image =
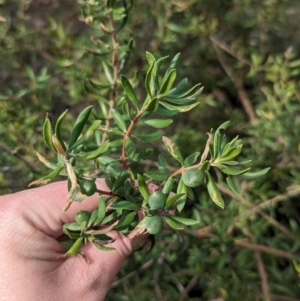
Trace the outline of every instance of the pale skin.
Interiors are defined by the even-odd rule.
[[[117,240],[107,246],[115,247],[116,251],[106,252],[100,251],[90,244],[86,244],[81,248],[89,262],[88,264],[81,256],[74,256],[66,259],[58,258],[66,252],[57,240],[62,234],[62,223],[73,222],[75,214],[79,209],[91,211],[97,206],[98,198],[97,194],[86,199],[80,204],[74,202],[68,211],[64,213],[60,212],[67,199],[67,182],[58,182],[38,188],[28,190],[0,197],[0,235],[1,239],[0,250],[1,269],[0,284],[0,295],[2,301],[30,301],[34,300],[83,301],[100,301],[104,299],[111,283],[121,267],[126,257],[130,255],[134,246],[143,239],[143,235],[136,237],[132,240],[117,232],[110,232],[110,236]],[[109,191],[102,179],[97,183],[98,189]]]

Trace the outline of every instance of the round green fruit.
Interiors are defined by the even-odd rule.
[[[93,195],[96,191],[97,188],[95,182],[91,180],[82,180],[79,185],[81,193],[85,195],[89,196]]]
[[[205,179],[205,173],[203,170],[199,170],[195,168],[196,169],[189,169],[184,172],[182,176],[183,183],[187,186],[190,187],[197,187],[203,184]]]
[[[164,225],[162,217],[158,216],[148,216],[145,223],[147,231],[150,233],[148,234],[152,234],[154,235],[160,233],[162,230]]]
[[[149,200],[149,204],[150,208],[154,210],[161,209],[165,207],[165,204],[167,196],[162,192],[161,191],[157,191],[150,195]]]
[[[80,224],[84,222],[86,222],[86,225],[89,221],[91,216],[91,213],[87,211],[83,210],[80,210],[76,213],[75,220],[78,224]]]

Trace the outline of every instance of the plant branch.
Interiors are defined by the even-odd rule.
[[[234,85],[236,89],[238,94],[238,98],[240,101],[251,123],[252,123],[256,120],[256,116],[255,111],[248,96],[246,91],[243,86],[243,82],[240,77],[235,75],[233,70],[227,63],[219,47],[220,46],[215,43],[214,39],[211,38],[212,43],[213,41],[213,46],[217,54],[218,59],[221,65],[225,72],[231,80]]]
[[[113,13],[111,13],[108,18],[110,26],[111,32],[112,54],[111,60],[113,68],[113,78],[112,89],[109,102],[109,107],[107,119],[105,125],[108,129],[112,116],[111,112],[115,105],[117,97],[118,78],[119,74],[118,66],[119,64],[118,49],[117,35],[115,25],[113,18]],[[102,138],[102,144],[106,141],[107,137],[107,133],[105,132],[104,131]]]
[[[126,147],[126,142],[128,137],[129,137],[133,130],[136,124],[140,118],[143,113],[143,111],[138,111],[137,115],[134,118],[131,122],[130,126],[128,128],[124,134],[124,136],[122,145],[122,149],[121,162],[123,170],[124,170],[127,168],[127,164]]]
[[[1,142],[0,143],[0,149],[4,150],[5,151],[12,156],[13,156],[22,161],[29,167],[33,170],[37,172],[39,171],[39,169],[36,165],[29,161],[24,157],[18,153],[18,150],[14,150],[14,151],[10,149],[7,145]]]
[[[265,301],[271,301],[268,284],[268,278],[263,262],[261,254],[261,252],[256,250],[255,253],[255,259],[256,257],[258,271],[262,282],[262,290],[264,298]]]

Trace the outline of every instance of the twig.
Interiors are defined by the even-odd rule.
[[[255,251],[255,259],[256,257],[258,271],[262,282],[261,287],[262,285],[262,290],[264,298],[265,301],[271,301],[271,298],[269,292],[268,281],[268,277],[265,269],[260,251]]]
[[[235,240],[234,244],[237,246],[249,248],[254,250],[268,253],[272,254],[276,256],[292,259],[294,259],[300,261],[300,256],[295,255],[287,252],[270,247],[263,245],[252,243],[249,242],[244,240]]]
[[[269,215],[262,210],[259,206],[255,206],[255,211],[263,217],[274,226],[276,227],[282,232],[290,238],[294,240],[296,239],[296,236],[289,230]],[[245,217],[245,215],[249,215],[253,213],[254,212],[252,208],[251,207],[254,206],[253,205],[241,196],[236,194],[229,189],[219,184],[217,184],[217,186],[221,192],[222,192],[241,202],[244,205],[251,208],[250,210],[247,211],[243,213],[243,217]],[[237,220],[240,218],[239,216],[234,219]]]
[[[234,85],[236,89],[238,94],[238,98],[240,101],[251,123],[255,121],[256,119],[256,115],[253,107],[245,89],[244,90],[243,83],[241,79],[241,78],[235,75],[232,68],[228,65],[219,47],[214,41],[212,38],[210,38],[213,43],[213,46],[217,54],[217,56],[221,65],[225,72],[229,77]]]
[[[118,78],[119,72],[118,67],[119,63],[118,50],[117,35],[115,26],[113,18],[113,14],[112,12],[109,16],[109,21],[111,32],[111,38],[113,53],[112,51],[112,56],[111,61],[112,59],[113,73],[113,80],[112,89],[109,102],[109,109],[108,114],[105,125],[108,129],[112,116],[111,112],[114,107],[116,100],[117,96],[117,92]],[[104,132],[102,138],[102,143],[104,143],[107,138],[107,134],[108,133]]]
[[[13,151],[5,144],[4,143],[0,143],[0,148],[7,152],[8,153],[12,156],[16,157],[17,158],[22,161],[33,170],[38,173],[39,169],[36,165],[29,161],[17,152],[17,150]]]
[[[147,269],[154,263],[154,259],[151,259],[148,261],[140,267],[137,270],[133,271],[120,279],[119,279],[115,281],[111,284],[110,288],[113,288],[117,286],[131,278],[135,275],[136,275],[138,271],[146,270]]]
[[[197,276],[196,274],[190,281],[186,287],[179,300],[180,301],[184,301],[188,295],[188,294],[190,291],[196,284],[199,278],[198,274]]]
[[[232,56],[243,63],[250,66],[252,65],[250,61],[233,51],[229,46],[222,41],[220,41],[217,37],[212,35],[211,37],[210,35],[210,40],[214,43],[220,48],[225,51]]]

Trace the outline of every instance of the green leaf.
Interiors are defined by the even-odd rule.
[[[126,93],[127,96],[131,101],[136,108],[139,109],[139,105],[137,97],[131,84],[127,78],[123,75],[121,77],[121,83],[125,93]]]
[[[112,116],[114,119],[119,128],[124,132],[126,132],[126,125],[124,120],[122,116],[116,109],[113,109],[111,110]]]
[[[187,157],[184,161],[184,166],[187,167],[193,165],[197,160],[200,154],[200,152],[196,152]]]
[[[165,215],[167,216],[164,216],[164,218],[167,224],[172,228],[176,230],[180,230],[184,229],[184,228],[183,224],[176,221],[169,215]]]
[[[148,63],[150,67],[153,63],[154,62],[156,61],[155,58],[150,52],[146,51],[146,58],[148,62]]]
[[[176,216],[166,215],[175,221],[184,225],[189,226],[194,225],[199,223],[199,221],[187,218]]]
[[[157,69],[156,62],[157,61],[153,61],[150,67],[147,72],[145,81],[145,85],[148,95],[152,98],[154,98],[156,96],[156,92],[157,88],[155,81],[156,80],[153,76],[153,69]]]
[[[110,251],[114,251],[115,249],[116,248],[108,247],[104,246],[100,244],[98,244],[95,242],[91,243],[97,248],[102,251],[107,251],[105,252]]]
[[[183,196],[186,194],[184,193],[178,193],[171,196],[171,197],[166,200],[166,207],[168,207],[172,205]]]
[[[65,165],[61,165],[52,171],[47,175],[39,179],[32,182],[27,186],[29,187],[35,185],[43,185],[47,184],[55,179],[60,173],[63,170],[64,166]]]
[[[111,143],[107,140],[105,143],[100,146],[100,147],[93,151],[85,153],[82,153],[76,154],[77,157],[84,158],[88,160],[96,159],[97,158],[103,154],[106,153],[109,148],[110,144]]]
[[[223,164],[216,164],[216,168],[217,167],[224,173],[230,175],[240,175],[246,173],[249,169],[250,171],[250,167],[242,170],[240,170],[227,166]]]
[[[226,179],[227,183],[229,187],[234,193],[239,194],[239,192],[237,188],[236,187],[236,186],[233,181],[232,177],[228,176]]]
[[[56,137],[60,143],[64,150],[65,151],[66,151],[66,147],[61,135],[61,126],[62,122],[68,111],[69,110],[65,110],[59,117],[57,120],[55,127],[55,133]]]
[[[155,97],[151,99],[148,100],[150,101],[146,101],[144,105],[144,111],[149,112],[155,112],[157,110],[159,103],[158,99],[159,98]]]
[[[261,176],[265,174],[269,171],[270,168],[268,168],[270,167],[266,168],[256,172],[248,172],[244,173],[241,177],[245,178],[246,179],[254,179]]]
[[[100,225],[104,219],[104,218],[106,214],[106,201],[104,197],[100,195],[98,203],[97,218],[93,223],[94,226]]]
[[[241,152],[243,145],[241,144],[237,146],[229,151],[226,156],[221,155],[220,157],[216,158],[215,163],[222,162],[229,161],[238,156]]]
[[[156,110],[156,114],[157,113],[162,116],[167,116],[165,117],[174,116],[176,115],[180,112],[170,110],[162,107],[160,107]]]
[[[172,97],[177,98],[177,95],[180,95],[182,93],[188,82],[188,80],[189,79],[185,78],[183,79],[172,89],[171,89],[167,95],[171,96]]]
[[[172,70],[176,68],[177,64],[181,54],[179,53],[177,53],[173,58],[170,63],[167,69],[164,77],[172,71]]]
[[[147,177],[154,180],[161,181],[166,180],[168,177],[168,175],[160,172],[158,171],[151,171],[144,173],[145,174],[143,175]]]
[[[136,212],[132,212],[130,213],[124,212],[117,226],[114,227],[114,230],[117,231],[122,231],[128,228],[134,220],[136,216]]]
[[[119,202],[115,202],[109,205],[109,208],[114,209],[133,210],[139,210],[139,206],[138,206],[135,204],[131,202],[127,201],[117,201]]]
[[[224,209],[224,201],[218,188],[211,176],[209,172],[206,172],[207,178],[207,189],[210,196],[212,200],[215,204],[223,209]]]
[[[160,119],[148,119],[143,122],[149,126],[156,128],[163,128],[168,126],[174,121],[171,119],[164,119],[166,120]]]
[[[162,140],[166,148],[173,158],[179,162],[180,162],[182,166],[184,161],[182,155],[177,145],[168,138],[169,137],[163,136]]]
[[[74,223],[66,223],[63,225],[63,229],[66,229],[70,231],[80,231],[81,229],[80,223],[79,225],[77,222],[72,222]]]
[[[154,132],[156,133],[144,134],[135,134],[131,136],[137,139],[141,140],[145,142],[152,142],[157,140],[161,138],[163,134],[159,132]]]
[[[185,185],[189,187],[197,187],[203,184],[205,179],[205,172],[196,168],[192,168],[194,169],[188,169],[182,173],[182,179]]]
[[[174,180],[173,177],[169,177],[164,185],[163,190],[162,188],[162,192],[166,195],[169,195],[172,190],[174,184]]]
[[[87,121],[89,116],[92,109],[92,106],[89,106],[82,111],[77,118],[71,132],[68,144],[68,149],[76,142],[82,131]]]
[[[139,174],[137,175],[138,181],[138,188],[141,194],[146,202],[145,202],[147,205],[150,196],[150,192],[146,183],[143,176]]]
[[[180,213],[184,207],[186,202],[187,196],[187,188],[183,181],[182,176],[181,178],[178,185],[177,190],[177,194],[183,194],[183,196],[178,199],[177,204],[177,209]]]
[[[115,191],[119,189],[124,183],[128,177],[128,172],[127,170],[123,170],[119,175],[116,180],[113,186],[112,191]]]
[[[162,102],[161,100],[160,104],[166,108],[172,111],[178,112],[183,113],[181,112],[186,112],[192,109],[198,105],[200,103],[198,102],[188,105],[177,105],[179,106],[169,104],[165,102]]]
[[[132,158],[133,161],[135,162],[139,162],[149,158],[152,155],[153,151],[154,150],[149,148],[139,153],[136,153]],[[130,157],[129,154],[128,157]]]
[[[44,142],[48,147],[56,152],[56,151],[53,145],[52,140],[52,136],[53,136],[51,123],[49,118],[47,113],[47,115],[44,122],[43,129],[43,138]]]
[[[95,120],[92,124],[88,129],[85,134],[74,143],[68,150],[69,152],[76,148],[77,147],[81,145],[87,141],[92,138],[95,132],[99,127],[101,123],[101,120]]]
[[[163,95],[169,92],[172,87],[173,84],[176,78],[176,69],[172,69],[163,80],[159,93],[159,94]]]

